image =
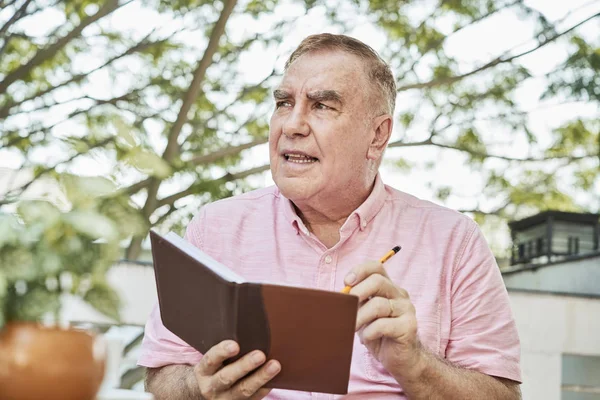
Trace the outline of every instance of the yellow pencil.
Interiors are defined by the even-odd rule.
[[[396,246],[388,252],[380,259],[380,263],[384,263],[401,250],[401,246]],[[345,287],[342,291],[342,293],[346,293],[347,294],[351,290],[351,286],[345,286]]]

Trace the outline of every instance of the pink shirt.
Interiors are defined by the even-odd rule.
[[[343,279],[351,268],[368,260],[377,260],[397,243],[403,249],[385,264],[386,271],[397,285],[407,290],[416,309],[420,340],[433,352],[462,367],[521,382],[519,340],[507,293],[494,257],[476,223],[464,215],[396,190],[384,184],[378,175],[374,189],[370,196],[347,220],[340,230],[340,241],[329,250],[308,231],[286,198],[273,186],[205,205],[187,228],[186,239],[248,280],[290,284],[339,292],[344,286]],[[348,395],[344,397],[327,394],[273,390],[268,399],[404,399],[402,389],[394,379],[355,337]],[[170,364],[195,364],[201,359],[201,355],[166,329],[161,322],[158,309],[156,305],[146,325],[139,366],[158,367]]]

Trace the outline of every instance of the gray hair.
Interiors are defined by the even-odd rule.
[[[393,115],[395,109],[396,93],[396,83],[389,65],[384,61],[381,58],[374,49],[362,42],[349,36],[324,33],[309,36],[305,38],[290,56],[285,65],[285,71],[295,61],[301,56],[307,53],[323,50],[337,50],[352,54],[360,58],[366,63],[368,76],[369,80],[376,85],[381,102],[385,106],[385,110],[379,110]]]

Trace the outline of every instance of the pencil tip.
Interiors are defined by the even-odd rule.
[[[392,250],[396,253],[400,251],[401,247],[402,246],[395,246]]]

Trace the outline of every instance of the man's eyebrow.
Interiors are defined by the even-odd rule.
[[[273,95],[276,100],[280,100],[287,99],[291,97],[290,93],[284,90],[278,89],[277,89],[273,91]]]
[[[342,97],[340,93],[335,90],[320,90],[314,92],[308,93],[307,96],[310,100],[319,102],[328,101],[332,101],[342,103]]]

